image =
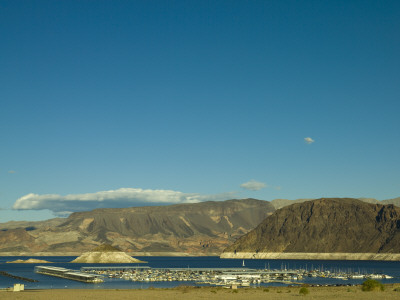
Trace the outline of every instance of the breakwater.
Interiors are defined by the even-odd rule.
[[[291,252],[227,252],[221,254],[219,258],[228,259],[274,259],[297,260],[353,260],[386,261],[400,261],[400,253],[313,253]]]
[[[0,271],[0,275],[23,281],[32,282],[39,282],[36,280],[24,277],[13,275],[9,273],[4,271]]]

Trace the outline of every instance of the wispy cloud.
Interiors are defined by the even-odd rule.
[[[305,139],[304,137],[304,141],[308,144],[311,144],[315,142],[311,137],[307,137]]]
[[[250,180],[250,181],[243,183],[239,186],[241,187],[248,190],[257,191],[262,189],[268,186],[265,183],[256,181],[254,180]]]
[[[125,207],[164,204],[195,203],[205,201],[214,201],[231,199],[236,193],[227,193],[211,195],[204,195],[196,193],[183,193],[178,191],[168,190],[157,190],[134,188],[121,188],[121,189],[81,194],[71,194],[64,196],[56,194],[45,194],[41,195],[30,193],[16,200],[13,206],[14,210],[40,210],[47,209],[52,211],[57,215],[65,215],[79,211],[86,211],[98,208],[120,208]]]
[[[9,174],[13,174],[17,172],[14,170],[9,170],[8,172]]]

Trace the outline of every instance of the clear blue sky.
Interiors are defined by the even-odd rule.
[[[0,222],[24,219],[44,219],[66,212],[99,207],[112,207],[253,197],[264,200],[329,197],[372,197],[380,200],[400,197],[400,1],[39,1],[0,1],[0,208]],[[110,191],[106,196],[100,197],[102,191]]]

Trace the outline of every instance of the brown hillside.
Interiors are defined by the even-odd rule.
[[[122,252],[119,249],[108,244],[103,244],[99,246],[98,246],[91,250],[91,252]]]
[[[79,253],[92,250],[96,245],[109,244],[120,249],[125,252],[161,252],[184,253],[200,255],[205,254],[220,254],[222,250],[235,240],[255,227],[270,214],[274,211],[274,207],[269,202],[255,199],[244,199],[240,200],[233,200],[162,206],[122,208],[116,209],[97,209],[92,211],[73,213],[60,225],[49,227],[43,226],[37,229],[33,229],[28,231],[21,229],[21,238],[16,240],[12,247],[6,243],[0,245],[0,252],[11,251],[28,251],[32,248],[36,251],[56,253],[73,252]]]
[[[320,199],[291,205],[278,210],[267,218],[253,230],[239,239],[232,245],[223,251],[226,252],[318,252],[322,253],[335,252],[358,253],[400,253],[400,208],[391,205],[371,204],[354,199],[335,199]]]

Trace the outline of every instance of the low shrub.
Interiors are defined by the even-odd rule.
[[[384,289],[384,285],[378,281],[373,279],[367,279],[367,280],[363,282],[361,287],[362,291],[371,291],[378,290],[383,291]]]
[[[304,295],[305,295],[309,294],[309,292],[308,288],[304,287],[303,287],[299,290],[299,294]]]

